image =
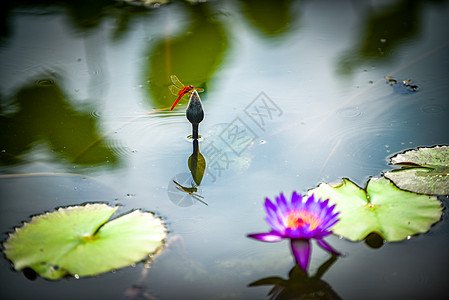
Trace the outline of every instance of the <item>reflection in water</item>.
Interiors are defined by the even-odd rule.
[[[10,36],[13,31],[10,27],[12,23],[10,20],[13,11],[19,8],[23,10],[29,9],[35,12],[42,10],[43,13],[49,12],[54,12],[54,7],[63,8],[67,17],[74,29],[85,32],[98,27],[108,18],[116,18],[115,26],[111,35],[115,40],[122,38],[131,30],[134,20],[142,16],[151,14],[154,10],[149,8],[157,8],[157,5],[136,5],[139,1],[96,0],[98,1],[84,0],[39,0],[35,1],[21,0],[16,0],[3,3],[0,13],[0,38],[6,38]]]
[[[172,179],[168,186],[168,193],[170,200],[178,206],[185,207],[193,205],[197,201],[201,202],[206,205],[209,205],[202,199],[205,198],[198,193],[198,188],[201,183],[206,167],[206,161],[202,154],[200,153],[198,139],[193,139],[193,153],[188,159],[188,166],[191,173],[190,175],[186,174],[179,174]]]
[[[196,193],[204,175],[204,173],[206,166],[206,162],[199,150],[198,135],[198,131],[199,123],[204,119],[204,113],[201,101],[196,90],[191,93],[188,106],[186,112],[186,117],[193,126],[192,130],[193,142],[193,152],[188,161],[188,166],[195,184],[192,181],[191,187],[186,187],[180,184],[176,180],[172,180],[178,190],[189,194],[194,199],[201,202],[206,205],[209,205],[202,200],[203,196]],[[174,83],[178,82],[180,86],[183,86],[175,76],[171,76]],[[180,94],[176,103],[184,94]],[[194,87],[190,86],[186,88],[190,90]],[[181,90],[185,90],[184,86]]]
[[[193,143],[193,152],[191,156],[189,157],[188,161],[188,165],[192,176],[195,182],[198,187],[200,185],[206,168],[206,161],[202,154],[200,153],[199,149],[198,140],[194,138]]]
[[[348,71],[352,70],[360,81],[374,80],[388,74],[395,75],[391,70],[405,59],[422,54],[422,50],[436,45],[447,30],[441,26],[441,32],[435,31],[436,27],[444,23],[443,9],[434,9],[435,5],[424,4],[419,0],[413,3],[410,16],[419,20],[413,13],[429,17],[421,24],[411,24],[413,34],[419,25],[418,32],[429,34],[423,38],[426,43],[413,42],[414,35],[404,32],[404,38],[389,48],[392,38],[378,40],[379,45],[385,45],[382,56],[378,53],[371,57],[363,56],[365,36],[374,19],[364,19],[369,16],[383,14],[385,6],[367,11],[367,2],[351,1],[359,4],[360,10],[351,11],[347,1],[338,5],[345,10],[340,13],[334,12],[330,23],[322,22],[322,15],[316,7],[316,1],[305,2],[283,1],[293,9],[300,7],[305,14],[301,15],[293,14],[294,22],[301,21],[301,33],[288,25],[288,12],[279,1],[268,1],[273,9],[263,11],[266,6],[252,1],[245,8],[246,2],[233,1],[223,8],[223,1],[190,5],[176,1],[160,9],[151,11],[128,7],[115,0],[97,1],[86,6],[87,1],[35,0],[18,0],[4,2],[2,13],[5,17],[0,20],[2,37],[9,36],[3,40],[5,69],[20,75],[22,70],[8,66],[7,52],[16,52],[26,64],[60,69],[74,75],[69,81],[87,78],[86,70],[78,70],[73,62],[84,49],[80,49],[71,56],[61,56],[61,52],[44,46],[55,58],[44,64],[32,55],[41,50],[42,44],[31,45],[23,42],[18,34],[31,24],[37,28],[49,20],[42,12],[51,11],[50,17],[56,17],[61,28],[65,28],[63,41],[69,45],[92,33],[99,33],[112,39],[104,39],[105,59],[108,64],[105,68],[113,73],[106,108],[98,107],[103,120],[107,120],[113,128],[122,128],[122,117],[149,109],[142,100],[151,103],[151,107],[167,107],[175,98],[166,91],[169,75],[175,73],[187,81],[204,86],[205,81],[214,88],[214,82],[221,82],[220,94],[224,96],[227,87],[236,86],[233,98],[215,98],[213,105],[219,105],[215,121],[206,125],[213,134],[202,133],[205,139],[201,146],[201,150],[207,160],[208,172],[217,178],[221,176],[222,182],[207,187],[211,195],[222,190],[234,191],[232,181],[226,180],[235,173],[247,171],[253,165],[245,177],[248,183],[261,181],[256,188],[282,185],[284,190],[293,185],[307,188],[317,183],[315,178],[349,176],[361,180],[366,176],[377,174],[385,169],[386,144],[390,146],[391,151],[398,152],[404,143],[416,145],[444,142],[448,135],[440,132],[446,123],[442,116],[448,109],[440,99],[444,98],[447,72],[443,70],[446,56],[440,54],[433,56],[434,60],[414,66],[425,72],[411,75],[423,89],[416,95],[426,101],[426,107],[419,101],[407,101],[411,106],[387,105],[383,103],[394,98],[384,98],[382,103],[366,108],[359,97],[346,109],[348,103],[343,103],[336,110],[343,108],[335,118],[330,114],[321,119],[341,123],[317,127],[313,122],[321,117],[317,112],[332,112],[337,102],[353,96],[353,82],[346,81],[342,86],[338,77],[331,73],[335,57],[340,58],[336,49],[354,50],[348,58]],[[167,157],[166,152],[172,143],[164,144],[159,137],[171,135],[178,127],[171,114],[163,113],[147,122],[139,116],[140,121],[123,140],[126,144],[136,144],[140,154],[129,157],[117,157],[122,161],[129,161],[121,173],[96,174],[109,183],[122,182],[122,188],[138,187],[146,192],[132,191],[142,196],[133,198],[127,205],[146,207],[151,204],[138,199],[158,198],[160,190],[140,185],[141,179],[149,174],[168,179],[177,173],[166,169],[166,165],[160,158]],[[233,126],[212,124],[232,121],[236,110],[261,88],[270,93],[279,93],[279,105],[291,107],[283,120],[273,126],[286,127],[293,123],[298,127],[294,134],[287,131],[269,137],[264,147],[248,147],[239,156],[231,150],[235,148],[233,143],[226,144],[223,139]],[[345,270],[360,270],[360,263],[367,263],[369,267],[362,273],[364,280],[358,282],[360,272],[349,272],[349,279],[340,277],[338,285],[349,289],[354,283],[364,288],[368,281],[376,290],[395,294],[405,292],[404,287],[410,286],[410,274],[416,274],[416,270],[421,270],[419,284],[407,289],[407,294],[417,293],[435,295],[445,288],[437,278],[445,273],[439,269],[433,272],[432,268],[438,268],[441,250],[417,260],[420,264],[405,263],[392,267],[387,263],[395,259],[383,251],[383,257],[387,262],[379,271],[397,275],[389,286],[374,276],[372,270],[377,265],[358,256],[345,263]],[[171,258],[158,264],[160,269],[153,268],[152,290],[162,298],[167,298],[166,284],[183,293],[186,298],[194,298],[195,292],[189,291],[188,287],[207,287],[225,290],[236,295],[242,290],[225,281],[212,285],[197,274],[190,276],[188,280],[176,271],[178,261]],[[167,213],[167,220],[180,227],[188,227],[184,232],[189,233],[192,240],[216,239],[216,235],[217,215],[194,215],[202,223],[198,225],[180,217],[186,210],[168,209],[173,203],[157,203],[157,210]],[[75,283],[79,292],[99,298],[107,298],[113,289],[98,288],[98,281],[106,282],[114,288],[134,277],[136,271],[129,275],[124,273]],[[206,274],[223,274],[223,270],[206,257],[210,254],[219,255],[228,240],[222,237],[221,242],[204,244],[192,242],[189,253],[192,257],[197,254]],[[39,293],[41,297],[63,291],[73,294],[73,283],[67,291],[63,286],[49,288],[45,283],[38,283],[26,291],[14,289],[20,283],[4,269],[5,286],[1,294],[23,296]],[[223,215],[235,214],[235,225],[241,228],[256,219],[256,214],[247,214],[247,218],[238,221],[235,212],[236,204],[245,213],[254,206],[249,202],[235,198],[223,207]],[[443,249],[445,240],[434,236],[429,240],[418,241],[404,248],[400,245],[394,249],[410,253],[427,253],[425,249]],[[357,75],[355,71],[362,61],[385,62],[387,56],[392,63],[376,69],[376,73]],[[347,36],[347,31],[335,31],[349,24],[354,25],[354,16],[358,18],[356,24],[362,31],[360,36]],[[196,183],[189,171],[182,168],[186,181],[177,178],[173,180],[190,189]],[[170,179],[173,194],[193,203],[199,202],[187,193],[176,189],[177,185]],[[7,214],[29,209],[5,198],[3,203],[12,203],[3,210]],[[153,78],[146,90],[146,101],[141,98],[140,90],[133,89],[136,80],[143,85]],[[330,151],[333,155],[324,173],[314,172]],[[250,198],[261,191],[256,189],[242,189],[235,192],[243,197]],[[363,95],[367,100],[379,97],[384,91],[376,89],[380,86],[371,84],[377,88]],[[0,113],[2,124],[5,116],[10,117],[18,112],[17,107]],[[398,8],[408,1],[396,0],[389,4],[383,0],[381,4]],[[281,31],[279,47],[273,48],[269,44],[277,40],[273,34]],[[46,190],[62,190],[51,181],[45,181]],[[391,114],[374,121],[368,119],[382,116],[380,109],[389,109]],[[292,82],[299,83],[300,92],[289,93]],[[148,144],[141,140],[144,133],[154,137]],[[362,289],[353,292],[352,297],[363,299]],[[119,61],[125,61],[131,68],[125,71]],[[117,85],[112,79],[121,75],[123,79]],[[236,84],[243,79],[247,81],[242,89]],[[233,243],[242,251],[248,251],[247,247]],[[228,52],[229,41],[233,41],[232,54]],[[248,140],[258,142],[260,138],[249,136]],[[327,81],[323,90],[323,82],[312,78],[322,78]],[[79,30],[94,25],[96,30]],[[53,31],[45,36],[54,41]],[[225,296],[211,293],[206,298]],[[425,78],[427,74],[432,74],[429,70],[435,71],[433,77]],[[69,200],[78,195],[68,192]],[[250,267],[245,272],[253,272],[256,267]],[[240,277],[233,277],[234,281],[241,283]],[[174,275],[170,281],[166,280],[168,274]],[[174,68],[181,69],[184,73],[174,72]],[[430,80],[439,77],[439,84]],[[201,188],[197,186],[197,194],[202,194]],[[127,177],[123,183],[121,178],[125,173]],[[170,128],[167,132],[159,133],[165,128]],[[80,6],[76,8],[65,9],[69,6]],[[80,108],[71,104],[72,110]],[[48,199],[41,203],[48,206]],[[104,193],[92,194],[104,197]],[[270,177],[267,173],[280,175]],[[10,85],[4,79],[4,86]],[[421,9],[416,10],[416,2]],[[171,263],[175,268],[167,268]],[[94,123],[99,124],[95,116]],[[407,38],[407,45],[402,46]],[[168,98],[163,98],[165,91]],[[331,284],[336,288],[337,282]],[[383,293],[377,292],[373,297]],[[259,33],[258,37],[250,36]],[[296,151],[285,151],[292,148]],[[301,115],[307,117],[303,121]],[[186,152],[186,158],[191,154]],[[144,156],[146,161],[141,163]],[[219,65],[220,72],[216,72]]]
[[[322,280],[320,279],[334,263],[339,256],[333,255],[324,263],[319,267],[315,275],[310,276],[297,265],[296,265],[290,270],[288,279],[284,279],[279,277],[269,277],[258,280],[249,284],[250,287],[265,285],[274,285],[274,286],[267,295],[272,299],[280,300],[283,299],[341,299],[331,286]]]
[[[383,246],[385,243],[386,241],[377,233],[373,232],[366,236],[364,240],[365,244],[371,248],[376,249],[377,249]]]
[[[206,205],[209,205],[201,199],[199,198],[204,198],[204,197],[196,193],[198,190],[197,186],[193,184],[192,183],[192,187],[184,187],[174,180],[173,179],[173,183],[174,183],[177,185],[177,189],[190,195],[195,199],[201,202]]]
[[[279,0],[275,1],[267,0],[238,0],[243,8],[243,12],[256,28],[269,37],[279,36],[279,35],[287,32],[291,27],[293,20],[297,23],[297,19],[294,18],[295,15],[292,9],[292,5],[293,1],[289,0]]]
[[[201,194],[201,189],[195,183],[190,173],[182,173],[176,175],[169,181],[167,189],[168,196],[171,201],[177,206],[182,207],[188,207],[194,204],[199,201],[206,205],[209,205],[203,200],[204,198]]]
[[[151,50],[148,56],[150,57],[150,63],[145,66],[146,80],[150,82],[148,92],[150,93],[149,97],[159,108],[167,106],[172,103],[172,96],[168,89],[170,75],[175,74],[184,81],[197,87],[199,87],[209,80],[223,59],[227,45],[227,40],[226,33],[220,20],[215,18],[210,10],[211,3],[200,3],[193,5],[185,3],[176,3],[183,6],[184,11],[189,14],[190,24],[181,26],[179,35],[174,37],[170,36],[170,32],[167,33],[166,37],[156,44],[152,42],[148,45]]]
[[[346,53],[339,61],[338,71],[343,74],[350,74],[358,66],[372,59],[381,60],[392,58],[395,48],[399,47],[405,41],[416,37],[421,27],[421,16],[424,12],[422,6],[427,5],[429,1],[402,0],[379,8],[368,7],[369,3],[361,2],[357,3],[354,7],[360,11],[361,20],[367,23],[360,27],[364,28],[359,43]],[[433,2],[443,2],[441,1],[430,1]]]
[[[4,164],[14,164],[20,162],[23,155],[35,148],[37,143],[46,142],[54,155],[63,157],[74,163],[82,165],[114,165],[117,161],[117,157],[105,144],[100,141],[100,134],[98,133],[96,121],[89,113],[81,113],[73,109],[67,101],[64,94],[53,79],[44,78],[35,81],[36,83],[21,88],[14,97],[13,101],[9,106],[14,108],[14,112],[10,113],[0,112],[0,122],[2,129],[0,136],[0,147],[2,151],[0,158],[0,162]]]
[[[10,14],[19,7],[22,9],[26,8],[33,9],[41,9],[46,12],[51,5],[66,9],[66,13],[74,27],[81,30],[88,30],[97,27],[103,20],[107,16],[107,12],[110,12],[111,8],[117,5],[116,0],[99,0],[95,1],[85,0],[72,1],[62,0],[42,0],[38,1],[18,0],[13,1],[7,1],[2,7],[2,15],[4,17],[0,19],[1,25],[1,31],[0,33],[2,37],[8,36],[12,31],[8,28],[11,24],[8,21]]]

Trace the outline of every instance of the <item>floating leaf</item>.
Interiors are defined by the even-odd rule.
[[[384,176],[394,182],[399,188],[417,193],[433,195],[449,195],[449,146],[437,146],[432,148],[420,148],[417,150],[411,150],[398,154],[391,158],[391,163],[404,166],[400,169],[394,170],[386,173]]]
[[[341,184],[334,186],[323,183],[311,191],[315,196],[324,199],[330,198],[330,202],[336,204],[336,210],[340,212],[340,220],[333,228],[334,233],[353,241],[361,240],[374,231],[387,241],[400,241],[412,235],[428,231],[431,225],[440,220],[442,208],[439,202],[435,196],[420,195],[398,189],[393,183],[383,177],[371,179],[363,190],[348,179],[344,179]]]
[[[392,86],[395,93],[404,94],[410,94],[418,91],[419,87],[410,80],[404,80],[399,82],[395,79],[389,76],[386,76],[385,78],[390,86]]]
[[[11,234],[3,246],[6,255],[14,264],[15,269],[19,271],[29,267],[41,276],[48,279],[59,279],[67,275],[88,276],[98,274],[127,266],[143,260],[161,247],[166,236],[165,228],[161,220],[150,213],[137,210],[117,218],[109,222],[108,221],[118,207],[112,207],[105,204],[86,204],[88,205],[60,208],[54,212],[33,217],[31,221]]]

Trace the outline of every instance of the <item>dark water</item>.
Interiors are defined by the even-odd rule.
[[[278,276],[286,279],[294,266],[287,243],[263,244],[246,238],[246,233],[265,231],[263,200],[279,193],[304,192],[322,182],[338,182],[345,176],[360,185],[392,168],[387,162],[393,154],[418,147],[449,144],[449,125],[449,7],[447,1],[395,1],[389,2],[325,1],[215,1],[199,4],[179,2],[155,8],[105,1],[14,1],[4,6],[0,42],[0,131],[0,229],[3,238],[32,215],[54,210],[58,207],[96,201],[122,205],[121,213],[138,208],[153,211],[164,217],[170,232],[167,249],[155,260],[147,274],[142,275],[142,264],[94,277],[53,282],[40,279],[31,281],[12,269],[4,257],[0,262],[1,299],[124,299],[136,291],[136,299],[228,299],[264,299],[273,286],[247,287],[250,283],[267,277]],[[331,236],[326,240],[346,255],[336,260],[316,285],[325,285],[342,299],[446,299],[449,280],[449,221],[444,209],[442,220],[428,232],[399,243],[388,243],[377,249]],[[201,95],[206,117],[201,124],[199,149],[206,161],[206,172],[197,191],[207,206],[176,189],[172,179],[192,185],[187,159],[192,155],[191,127],[184,115],[186,100],[175,111],[157,110],[170,107],[176,98],[168,92],[170,74],[176,74],[182,81],[206,89]],[[314,244],[310,273],[314,274],[330,257]],[[385,76],[411,81],[419,87],[415,92],[386,84]],[[237,144],[230,128],[244,129]]]

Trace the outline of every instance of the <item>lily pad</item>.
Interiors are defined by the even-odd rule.
[[[372,178],[363,190],[348,179],[344,179],[341,184],[334,186],[323,183],[309,192],[322,199],[328,199],[332,203],[336,204],[336,210],[340,212],[340,220],[333,228],[333,232],[352,241],[358,241],[363,239],[372,232],[377,233],[384,239],[388,241],[401,241],[412,235],[427,232],[431,225],[439,221],[442,213],[442,207],[436,196],[421,195],[399,189],[390,181],[385,178]]]
[[[391,158],[391,163],[397,165],[402,165],[402,168],[388,172],[383,175],[394,182],[399,188],[410,191],[422,194],[435,195],[449,195],[449,146],[437,146],[430,148],[420,148],[417,150],[410,150],[396,155]]]
[[[3,244],[6,257],[13,262],[15,269],[19,271],[30,268],[43,277],[49,279],[58,279],[70,275],[79,277],[94,275],[128,266],[143,260],[160,248],[166,235],[165,227],[161,220],[150,213],[137,210],[107,222],[119,207],[112,207],[105,204],[88,204],[83,206],[75,206],[64,208],[60,208],[56,211],[33,217],[30,221],[10,235],[7,241]]]

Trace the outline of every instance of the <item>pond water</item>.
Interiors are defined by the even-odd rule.
[[[146,274],[142,264],[87,278],[71,278],[53,282],[39,278],[33,281],[13,269],[4,256],[0,263],[0,299],[265,299],[273,286],[247,286],[260,279],[276,276],[286,279],[294,264],[287,242],[262,243],[246,238],[247,233],[266,231],[264,197],[273,198],[280,193],[305,192],[323,182],[339,182],[345,177],[363,187],[369,179],[394,168],[387,163],[392,155],[412,148],[449,144],[449,1],[213,1],[197,4],[180,2],[154,7],[104,0],[93,3],[85,1],[15,1],[4,8],[0,46],[1,145],[0,162],[0,228],[2,239],[32,216],[60,207],[91,202],[101,202],[120,206],[121,214],[137,208],[163,216],[169,231],[167,248],[154,261]],[[449,274],[449,220],[444,209],[442,220],[428,232],[402,242],[388,243],[377,249],[331,236],[325,240],[346,255],[337,259],[321,278],[334,292],[334,298],[353,299],[446,299]],[[173,180],[187,187],[195,185],[187,163],[192,154],[191,125],[185,117],[186,98],[172,112],[168,109],[176,98],[168,90],[171,74],[176,74],[182,82],[204,88],[201,94],[205,117],[199,128],[199,149],[206,162],[205,174],[195,192],[207,205],[178,189]],[[314,244],[309,273],[313,274],[331,257]],[[400,81],[411,80],[419,87],[415,92],[402,85],[388,85],[385,75]],[[440,197],[445,206],[448,198]]]

